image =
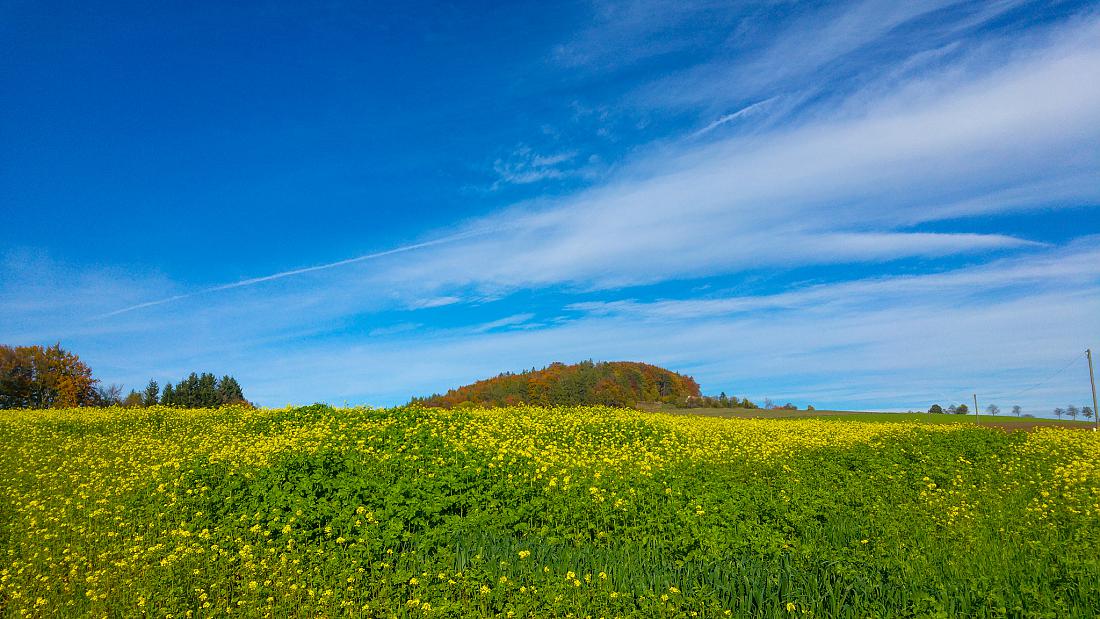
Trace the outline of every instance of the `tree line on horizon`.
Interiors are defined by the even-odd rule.
[[[1086,419],[1091,419],[1095,413],[1091,407],[1086,405],[1079,408],[1071,404],[1066,408],[1056,408],[1052,411],[1056,417],[1060,419],[1066,414],[1075,420],[1079,414]],[[964,415],[969,414],[970,410],[966,404],[954,405],[949,405],[946,410],[937,403],[929,408],[928,412],[934,414],[955,414]],[[1000,414],[1001,408],[996,404],[991,403],[985,407],[986,414],[993,416]],[[1011,409],[1012,414],[1018,417],[1032,417],[1033,415],[1025,413],[1020,405],[1013,405]]]
[[[161,392],[157,380],[151,380],[143,391],[132,390],[125,398],[119,398],[116,392],[102,398],[108,405],[115,404],[131,407],[161,405],[182,408],[209,408],[233,404],[249,404],[239,384],[232,376],[226,375],[219,379],[211,373],[193,373],[176,384],[167,383]]]
[[[958,405],[952,404],[948,406],[946,410],[937,402],[929,408],[928,413],[933,414],[954,414],[965,415],[969,413],[969,408],[965,403]]]
[[[682,405],[686,408],[715,408],[746,409],[752,410],[757,409],[783,411],[792,411],[799,410],[795,404],[788,402],[784,404],[777,404],[770,397],[766,397],[760,406],[746,397],[740,399],[735,396],[729,396],[723,391],[717,396],[711,396],[689,397]],[[816,411],[815,406],[807,404],[805,411]]]
[[[1054,415],[1060,419],[1065,415],[1068,415],[1071,419],[1076,420],[1079,414],[1086,419],[1092,419],[1096,412],[1089,406],[1083,406],[1079,408],[1076,406],[1071,404],[1065,408],[1058,407],[1053,410]]]
[[[91,368],[76,355],[56,345],[48,347],[0,345],[0,409],[29,408],[70,408],[92,406],[123,406],[132,407],[162,405],[184,408],[202,408],[233,404],[249,404],[238,381],[228,374],[219,379],[210,373],[192,373],[174,385],[167,383],[162,393],[156,381],[151,379],[143,391],[132,390],[124,398],[120,384],[102,385],[93,376]]]
[[[687,397],[682,404],[685,408],[726,408],[749,409],[757,409],[761,407],[747,398],[739,398],[735,396],[729,396],[723,391],[717,396],[711,396],[703,395],[698,397],[692,396]],[[764,408],[774,408],[768,400]],[[793,405],[788,403],[786,406],[795,409]]]

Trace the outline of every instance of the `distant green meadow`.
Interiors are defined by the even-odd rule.
[[[916,413],[880,413],[858,412],[830,416],[822,415],[816,416],[823,419],[830,418],[850,421],[873,422],[886,422],[941,423],[980,424],[984,422],[988,424],[1041,424],[1074,426],[1082,428],[1089,428],[1093,427],[1093,422],[1083,420],[1057,419],[1015,416],[1001,414],[994,416],[984,414],[976,416],[972,413],[967,415]]]
[[[907,422],[911,423],[993,425],[998,426],[1014,424],[1060,426],[1087,429],[1095,428],[1095,421],[1082,419],[1074,420],[1016,416],[1001,414],[995,416],[984,414],[976,416],[972,413],[965,415],[943,413],[939,414],[916,412],[911,413],[816,410],[747,409],[735,408],[685,408],[663,407],[652,409],[648,412],[661,412],[669,414],[733,418],[787,419],[808,418],[827,420],[864,422]]]
[[[1008,433],[951,416],[874,414],[795,419],[726,419],[599,407],[464,409],[342,409],[316,406],[284,409],[83,409],[0,413],[0,616],[187,617],[1097,617],[1100,606],[1100,433],[1051,427]]]

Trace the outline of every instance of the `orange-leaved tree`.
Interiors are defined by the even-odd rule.
[[[59,408],[83,406],[96,404],[95,386],[98,381],[92,377],[91,369],[74,354],[61,348],[60,343],[48,348],[40,346],[21,346],[13,347],[0,345],[0,408]]]

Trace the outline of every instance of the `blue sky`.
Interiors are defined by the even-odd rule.
[[[101,380],[136,387],[204,370],[237,375],[250,398],[266,405],[314,402],[392,404],[504,371],[586,359],[650,361],[695,376],[706,391],[838,408],[905,409],[978,398],[1042,414],[1057,406],[1088,403],[1085,347],[1100,348],[1100,23],[1096,3],[1002,1],[693,3],[641,2],[363,5],[282,3],[6,3],[0,13],[0,341],[11,344],[61,343],[87,360]]]

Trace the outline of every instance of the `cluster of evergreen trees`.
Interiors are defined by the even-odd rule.
[[[183,408],[208,408],[231,404],[248,404],[239,383],[231,376],[223,376],[220,380],[210,373],[197,374],[192,372],[188,377],[178,382],[174,387],[172,383],[167,383],[161,393],[157,381],[151,380],[142,392],[132,391],[124,398],[118,398],[105,404],[119,404],[130,407],[161,405]]]
[[[209,373],[197,374],[192,372],[188,377],[180,381],[174,386],[170,383],[166,384],[158,402],[163,405],[187,408],[205,408],[231,404],[247,403],[239,383],[231,376],[226,375],[219,379]],[[147,401],[153,401],[156,393],[156,383],[152,380],[144,395]]]

